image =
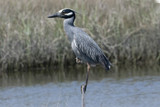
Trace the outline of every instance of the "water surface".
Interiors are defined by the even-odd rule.
[[[47,70],[43,69],[39,69],[28,71],[17,71],[5,73],[1,72],[0,77],[0,107],[81,107],[81,96],[80,87],[84,82],[86,74],[85,68],[80,68],[79,67],[72,69],[59,69],[61,70],[53,69]],[[89,83],[85,97],[85,103],[86,107],[159,107],[160,103],[160,74],[159,67],[142,67],[138,68],[134,67],[128,67],[121,69],[117,67],[113,69],[109,72],[106,72],[101,68],[98,67],[91,70],[89,79]]]

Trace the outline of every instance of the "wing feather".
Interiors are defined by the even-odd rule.
[[[73,36],[73,40],[71,44],[72,46],[72,48],[76,56],[77,57],[81,60],[86,63],[88,63],[92,65],[95,65],[99,63],[103,65],[107,71],[108,70],[110,69],[110,65],[111,65],[109,61],[100,48],[97,44],[90,36],[80,29],[76,27],[75,27],[73,34],[74,34]]]
[[[100,48],[95,42],[93,39],[88,36],[85,32],[83,32],[76,34],[74,37],[75,43],[76,41],[77,50],[79,51],[81,56],[80,56],[82,60],[88,60],[90,62],[97,63],[99,62],[99,58],[98,55],[99,57],[102,53],[103,55],[103,53]]]

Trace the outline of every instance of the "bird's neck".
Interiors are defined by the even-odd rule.
[[[73,34],[74,36],[73,31],[74,24],[75,16],[73,16],[73,17],[65,19],[64,20],[63,24],[64,28],[64,30],[66,34],[67,35],[70,42],[73,40]]]
[[[74,26],[75,15],[74,17],[73,15],[73,17],[65,19],[64,20],[64,26],[68,25],[67,26],[71,25],[69,26]]]

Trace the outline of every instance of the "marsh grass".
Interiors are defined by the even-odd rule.
[[[67,8],[71,8],[81,13],[81,15],[77,15],[76,22],[75,21],[76,26],[82,27],[85,31],[89,33],[92,38],[97,42],[104,51],[111,61],[111,62],[116,64],[121,63],[121,64],[128,63],[134,64],[141,63],[149,63],[151,64],[160,62],[160,45],[159,47],[160,39],[160,5],[155,3],[153,0],[133,0],[135,1],[127,0],[99,0],[101,1],[93,0],[83,0],[85,1],[77,0],[22,0],[1,0],[0,3],[0,46],[0,65],[2,70],[10,68],[20,68],[39,67],[59,65],[72,65],[75,63],[74,56],[69,43],[64,33],[63,28],[62,19],[48,19],[47,16],[56,12],[60,9],[67,7]]]

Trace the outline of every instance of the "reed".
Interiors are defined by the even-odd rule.
[[[149,63],[151,64],[156,63],[160,63],[160,45],[159,47],[160,39],[160,5],[155,3],[153,0],[133,0],[135,1],[127,0],[82,0],[42,0],[1,0],[0,3],[0,46],[0,61],[1,71],[10,68],[16,68],[43,67],[47,66],[48,67],[56,65],[71,65],[75,64],[74,56],[69,43],[64,33],[63,28],[62,20],[58,19],[48,19],[47,16],[61,9],[66,7],[71,8],[82,14],[77,16],[76,25],[85,29],[90,35],[100,46],[104,51],[107,56],[108,56],[112,63],[118,64],[119,63],[123,64],[128,63],[134,64],[141,63]]]

